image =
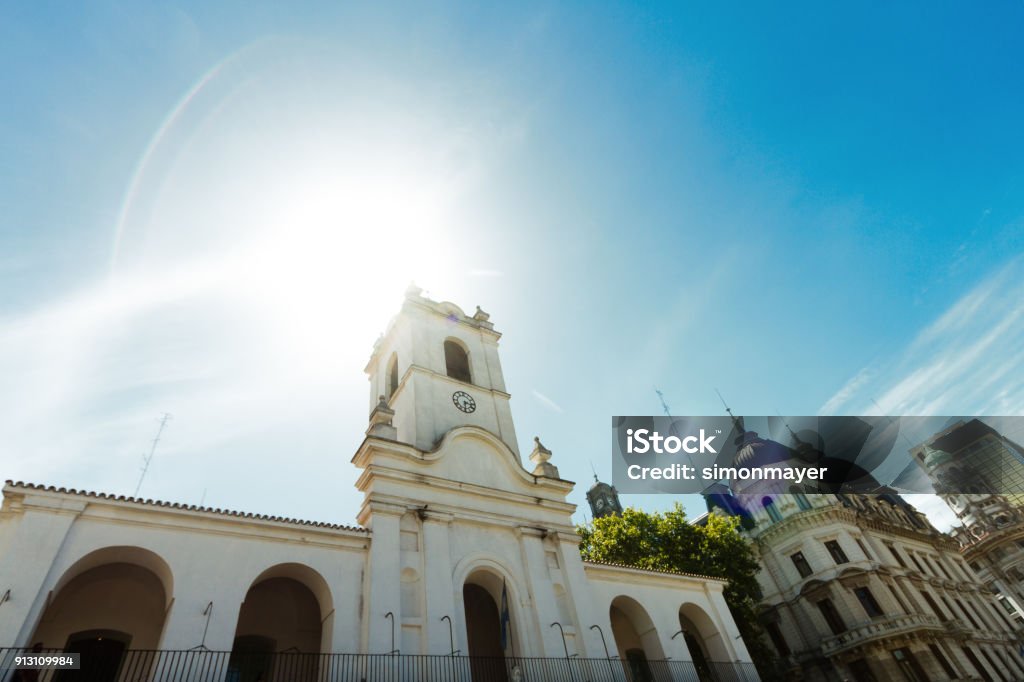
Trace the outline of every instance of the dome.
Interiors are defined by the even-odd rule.
[[[947,452],[933,448],[925,444],[924,449],[924,458],[923,463],[926,469],[930,470],[934,470],[951,461],[953,456]]]

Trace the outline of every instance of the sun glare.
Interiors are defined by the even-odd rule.
[[[440,222],[438,194],[427,189],[430,183],[397,178],[392,182],[369,183],[355,178],[334,178],[300,182],[249,245],[228,256],[226,286],[261,310],[267,329],[276,337],[293,365],[296,355],[301,356],[307,369],[315,371],[343,351],[363,350],[394,312],[403,290],[413,280],[440,284],[446,277],[447,234]]]

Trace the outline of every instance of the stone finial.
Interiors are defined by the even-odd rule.
[[[550,478],[561,479],[557,467],[549,463],[553,453],[543,445],[538,437],[534,437],[535,446],[530,456],[530,460],[535,464],[535,468],[532,473],[534,476],[542,476]]]
[[[476,306],[476,310],[472,317],[473,322],[478,326],[485,329],[493,330],[493,323],[489,322],[490,315],[478,306]]]
[[[405,294],[406,298],[414,298],[419,297],[422,293],[423,289],[417,286],[414,282],[410,282],[410,283],[406,290]]]
[[[366,432],[367,435],[385,438],[392,440],[397,440],[397,429],[393,426],[392,422],[395,412],[389,406],[384,396],[380,394],[378,403],[371,412],[369,419],[370,424]]]

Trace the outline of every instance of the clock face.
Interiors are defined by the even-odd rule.
[[[467,393],[463,391],[456,391],[452,396],[453,404],[460,410],[465,413],[471,413],[475,411],[476,407],[475,399]]]

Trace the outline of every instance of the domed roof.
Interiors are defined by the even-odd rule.
[[[747,431],[742,434],[742,441],[734,459],[734,464],[739,467],[763,467],[786,461],[793,458],[794,454],[792,450],[781,444],[774,441],[760,438],[755,432]]]
[[[950,453],[942,450],[936,449],[928,445],[924,445],[924,466],[931,471],[951,461],[953,457]]]

